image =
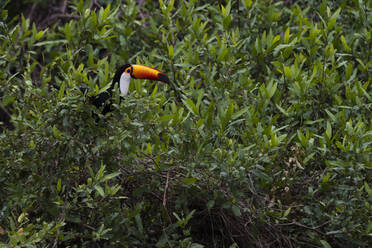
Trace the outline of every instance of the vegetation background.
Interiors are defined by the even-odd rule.
[[[1,1],[0,28],[0,98],[3,115],[0,141],[0,247],[325,247],[371,247],[372,233],[371,147],[372,137],[371,98],[372,62],[372,0],[300,1],[208,0],[130,0],[122,1],[86,0],[21,0]],[[126,63],[139,63],[158,68],[167,73],[173,82],[177,82],[185,94],[182,101],[176,100],[174,91],[166,85],[148,81],[134,80],[130,86],[130,94],[121,102],[117,91],[113,112],[97,121],[92,112],[100,116],[100,110],[91,105],[79,89],[83,85],[89,87],[89,97],[98,94],[110,82],[117,67]]]

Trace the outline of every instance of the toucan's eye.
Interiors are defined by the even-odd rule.
[[[127,73],[130,73],[130,69],[129,70],[128,68]]]

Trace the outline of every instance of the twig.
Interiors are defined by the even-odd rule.
[[[58,242],[58,238],[57,236],[54,240],[52,248],[58,247],[57,246]]]
[[[55,19],[60,19],[58,18],[65,19],[79,19],[79,16],[78,15],[70,14],[58,13],[60,14],[55,14],[50,17],[49,20],[49,21]]]
[[[61,13],[65,14],[66,13],[67,5],[67,1],[66,0],[62,0],[61,7]]]
[[[61,215],[60,216],[59,221],[64,221],[65,219],[65,210],[66,204],[64,204]],[[52,248],[53,248],[57,247],[58,243],[58,234],[57,236],[54,240]]]
[[[32,20],[32,17],[35,9],[37,5],[37,3],[33,3],[35,4],[32,4],[32,6],[28,15],[28,19]]]
[[[141,155],[148,159],[150,159],[159,169],[159,166],[155,159],[152,157],[142,152],[138,152],[140,153],[137,153],[137,155]],[[142,161],[144,160],[142,159],[141,159]]]
[[[166,207],[166,200],[167,202],[166,196],[169,185],[169,179],[170,171],[168,171],[167,174],[166,182],[164,190],[163,199],[163,205],[165,209]]]
[[[238,28],[240,28],[240,15],[241,17],[240,12],[240,1],[237,1],[237,4],[238,8],[237,6],[238,18]]]
[[[44,29],[46,25],[47,26],[48,26],[54,23],[59,19],[79,19],[79,16],[72,14],[71,14],[57,13],[59,14],[55,14],[46,19],[44,22],[40,24],[41,29]]]
[[[151,195],[155,196],[155,197],[161,201],[162,201],[161,197],[156,194],[152,192],[151,191]]]
[[[91,230],[95,231],[96,229],[93,227],[87,224],[82,224],[83,226]]]
[[[254,185],[251,174],[249,172],[248,176],[250,181],[251,191],[254,195],[257,195],[257,193],[254,187]]]
[[[91,10],[94,6],[95,5],[99,8],[103,7],[102,6],[97,0],[92,0],[91,3],[90,8]]]
[[[288,223],[276,224],[279,226],[288,226],[293,225],[305,228],[311,230],[313,230],[319,233],[323,234],[324,233],[318,230],[316,230],[323,226],[329,223],[332,220],[329,220],[324,223],[320,225],[314,227],[310,227],[302,224],[298,222],[294,222]]]

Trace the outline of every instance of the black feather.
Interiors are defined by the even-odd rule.
[[[112,111],[111,107],[112,105],[112,92],[116,84],[119,87],[120,78],[122,74],[127,68],[131,66],[130,64],[125,64],[127,65],[122,66],[117,69],[110,87],[106,90],[108,91],[103,92],[96,96],[90,98],[91,103],[97,107],[97,108],[101,108],[103,106],[102,114],[104,115],[107,113]],[[81,91],[85,94],[86,91]]]

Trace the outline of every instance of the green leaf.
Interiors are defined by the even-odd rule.
[[[208,210],[210,210],[214,207],[215,203],[215,201],[214,200],[210,200],[207,202],[207,206]]]
[[[368,93],[363,87],[358,87],[363,93],[366,98],[371,102],[372,100],[372,98]]]
[[[226,127],[227,123],[232,119],[232,115],[234,110],[234,105],[235,105],[233,101],[231,101],[227,109],[223,119],[223,126]]]
[[[285,32],[284,37],[284,43],[287,43],[285,44],[289,43],[290,35],[290,28],[288,27]]]
[[[173,214],[179,222],[182,222],[182,220],[177,213],[173,212]]]
[[[6,20],[6,19],[8,15],[8,10],[4,9],[1,11],[0,17],[2,20]],[[5,5],[6,4],[2,5],[5,6]],[[9,1],[11,0],[7,0]]]
[[[61,179],[59,178],[57,182],[57,191],[60,192],[61,192]]]
[[[229,50],[229,49],[225,47],[226,48],[222,48],[219,53],[219,55],[217,59],[218,62],[220,62],[224,60],[225,60],[226,56],[227,57]]]
[[[21,17],[22,27],[24,31],[24,32],[28,30],[29,26],[29,21],[27,18],[26,20],[23,14],[21,14]]]
[[[92,11],[89,16],[88,22],[89,26],[90,29],[95,30],[99,27],[97,27],[97,22],[98,20],[97,15],[95,11]],[[105,31],[105,25],[99,33],[99,34],[103,34],[101,33]]]
[[[107,167],[102,163],[104,162],[101,162],[101,166],[99,170],[95,176],[96,181],[97,181],[101,180],[103,176],[105,171],[105,167]]]
[[[347,52],[351,52],[351,48],[347,45],[345,38],[342,34],[340,38],[343,46]]]
[[[102,15],[102,22],[104,22],[107,18],[109,16],[111,5],[111,3],[109,3],[105,9]]]
[[[80,14],[83,14],[84,7],[84,3],[83,0],[80,0],[77,6],[77,9]]]
[[[327,124],[326,131],[326,136],[330,139],[332,136],[332,129],[331,125],[329,121],[327,121],[327,122],[326,126]]]
[[[151,97],[154,98],[157,92],[158,88],[157,84],[156,83],[151,94]]]
[[[353,65],[354,64],[350,63],[346,66],[345,73],[346,80],[350,80],[352,75],[353,69]]]
[[[226,11],[225,12],[226,15],[230,15],[231,7],[231,0],[227,0],[226,10],[225,8]]]
[[[61,131],[59,131],[55,125],[54,125],[52,129],[54,137],[58,139],[61,139],[62,135]]]
[[[288,79],[292,79],[292,74],[291,70],[289,66],[284,66],[284,74]]]
[[[140,213],[139,215],[138,213],[135,217],[135,222],[140,235],[143,236],[144,234],[143,235],[144,230],[142,221]]]
[[[173,10],[175,0],[170,0],[166,9],[166,13],[168,14],[169,12]]]
[[[325,109],[325,111],[330,118],[331,118],[332,122],[336,122],[337,120],[336,116],[332,114],[329,110]]]
[[[236,112],[232,115],[232,120],[233,120],[238,118],[249,110],[249,106],[247,106],[242,109]]]
[[[329,18],[327,28],[329,30],[333,29],[333,28],[335,25],[338,17],[341,11],[341,8],[337,9],[333,15]]]
[[[364,186],[365,190],[368,194],[369,198],[372,199],[372,191],[367,182],[364,182]]]
[[[169,45],[168,48],[168,52],[170,60],[171,59],[173,59],[174,55],[174,50],[173,45]]]
[[[298,139],[299,139],[302,146],[305,147],[307,146],[307,142],[308,143],[306,138],[298,128],[297,133]]]
[[[280,35],[276,35],[273,39],[271,43],[269,48],[267,49],[266,53],[271,53],[271,51],[275,49],[280,43],[280,39],[281,39]],[[275,66],[276,61],[272,62],[270,63],[273,63]]]
[[[23,212],[23,213],[20,214],[17,220],[19,223],[23,222],[26,218],[27,220],[27,214]]]
[[[226,17],[227,13],[226,15],[226,10],[224,6],[222,4],[221,6],[221,10],[223,18],[224,17]]]
[[[63,98],[65,90],[65,83],[64,81],[60,87],[58,95],[58,99],[59,101]]]
[[[195,209],[193,210],[186,216],[185,220],[185,224],[187,224],[190,220],[196,211]]]
[[[42,30],[37,33],[35,37],[35,41],[36,41],[40,40],[43,36],[44,34],[48,29],[44,30]]]
[[[289,116],[288,112],[281,107],[280,105],[276,104],[275,105],[279,110],[281,113],[287,117]]]
[[[152,154],[152,147],[150,142],[148,142],[147,145],[146,153],[150,155]]]
[[[71,28],[70,23],[66,23],[65,26],[64,31],[66,39],[66,40],[71,41],[72,39]]]
[[[231,209],[232,209],[233,214],[238,217],[241,216],[241,212],[239,207],[236,205],[232,205]]]
[[[197,116],[199,115],[199,111],[197,107],[195,105],[191,99],[187,98],[186,100],[182,99],[182,101],[187,108],[190,112]]]
[[[250,8],[252,4],[252,0],[244,0],[244,2],[243,2],[245,7],[248,9]]]
[[[272,98],[272,97],[275,93],[277,89],[277,83],[276,81],[273,85],[271,81],[269,85],[270,87],[268,89],[268,98]]]
[[[284,212],[283,216],[284,218],[288,216],[291,210],[291,208],[289,208]]]
[[[64,44],[68,42],[68,40],[53,40],[51,41],[45,41],[36,43],[33,45],[37,47],[42,46],[53,45],[57,45]]]
[[[99,185],[95,185],[94,187],[101,197],[104,197],[105,195],[103,188]]]
[[[99,89],[99,91],[97,93],[97,95],[102,93],[106,91],[110,88],[112,83],[110,83],[106,84],[103,88]]]
[[[120,175],[122,173],[118,172],[115,172],[104,176],[103,180],[101,181],[105,182]]]
[[[204,91],[205,93],[204,89],[201,89],[199,92],[198,98],[197,101],[196,108],[199,109],[202,99],[204,95]]]
[[[194,177],[190,177],[190,178],[183,179],[185,180],[183,182],[188,185],[194,184],[197,180],[198,179]]]
[[[328,242],[324,240],[320,240],[320,241],[324,248],[332,248],[330,244]]]
[[[164,5],[163,0],[158,0],[160,9],[163,9],[164,7]]]

